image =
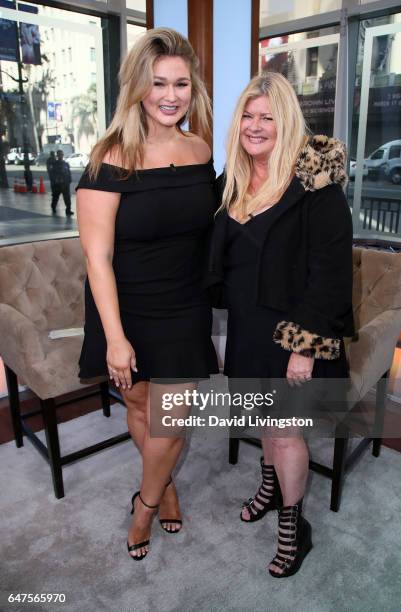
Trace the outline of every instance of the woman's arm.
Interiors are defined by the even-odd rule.
[[[308,271],[308,275],[306,287],[296,306],[288,314],[288,320],[278,323],[273,339],[285,349],[302,354],[308,351],[308,355],[321,359],[335,359],[339,357],[340,343],[344,328],[344,321],[349,320],[352,313],[352,220],[348,204],[340,186],[331,185],[316,193],[309,207]]]
[[[116,281],[112,265],[114,246],[114,237],[115,219],[119,205],[121,194],[87,189],[79,189],[77,193],[77,209],[80,238],[86,260],[88,277],[94,299],[103,327],[107,343],[107,361],[110,377],[114,379],[117,387],[121,384],[124,389],[132,385],[130,368],[136,369],[135,351],[125,337],[120,318]]]

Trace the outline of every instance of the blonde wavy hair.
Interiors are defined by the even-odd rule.
[[[296,95],[289,81],[279,73],[273,72],[267,72],[252,79],[241,95],[237,104],[229,131],[227,143],[227,160],[225,170],[225,187],[223,192],[221,209],[226,208],[230,210],[238,220],[245,220],[248,216],[259,208],[276,203],[284,192],[293,174],[295,163],[299,153],[306,140],[307,130],[302,112]],[[245,151],[240,142],[240,134],[241,120],[248,101],[264,95],[268,101],[277,132],[277,140],[268,160],[268,177],[257,193],[251,194],[249,190],[253,169],[252,157]]]
[[[181,57],[188,65],[191,79],[192,93],[188,114],[179,120],[176,127],[182,134],[181,125],[196,116],[200,134],[204,138],[210,135],[211,106],[206,88],[198,73],[199,61],[189,41],[179,33],[169,28],[155,28],[147,31],[133,46],[122,63],[119,73],[120,90],[114,115],[108,128],[92,150],[89,165],[89,174],[92,179],[96,177],[106,153],[117,146],[122,164],[127,170],[124,179],[134,173],[136,168],[143,164],[143,149],[148,131],[146,116],[141,103],[149,92],[153,84],[153,65],[158,58],[167,56]]]

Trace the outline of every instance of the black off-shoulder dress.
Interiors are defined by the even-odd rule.
[[[140,170],[126,180],[121,179],[122,171],[117,167],[103,163],[96,181],[91,181],[86,170],[76,188],[122,193],[116,218],[113,264],[117,287],[121,320],[125,335],[136,352],[138,373],[131,372],[133,383],[143,380],[158,379],[201,379],[218,372],[217,358],[211,339],[212,313],[208,298],[202,286],[207,233],[211,226],[216,208],[216,198],[213,187],[215,175],[212,160],[205,164],[178,166]],[[106,362],[106,341],[101,321],[87,279],[85,289],[85,334],[80,360],[80,377],[85,379],[108,374]]]

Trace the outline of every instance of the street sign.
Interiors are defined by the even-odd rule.
[[[53,102],[48,102],[47,105],[47,111],[48,119],[50,120],[54,120],[55,118],[55,103]]]
[[[47,111],[48,119],[50,120],[54,120],[58,122],[62,122],[63,121],[62,112],[62,103],[58,102],[48,102],[47,107]]]

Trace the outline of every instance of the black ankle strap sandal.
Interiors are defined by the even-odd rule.
[[[182,525],[182,520],[180,519],[176,519],[160,518],[159,521],[162,528],[166,533],[174,534],[178,533],[181,529]],[[177,525],[177,529],[169,529],[167,528],[167,524],[172,524]],[[172,478],[170,477],[169,481],[166,485],[166,489],[172,482]]]
[[[297,504],[280,508],[278,516],[278,548],[277,553],[271,563],[282,571],[281,572],[275,571],[269,568],[270,575],[276,578],[288,577],[295,574],[300,568],[304,559],[313,547],[311,536],[312,531],[311,526],[307,520],[302,515],[302,498]]]
[[[147,556],[148,552],[146,550],[143,554],[134,556],[129,553],[145,547],[149,545],[150,541],[149,539],[139,543],[130,545],[127,540],[127,546],[128,552],[130,556],[133,560],[139,561],[143,559]],[[137,496],[144,506],[151,509],[157,509],[160,505],[150,505],[145,502],[142,497],[139,490],[132,496],[131,504],[132,503],[131,515],[133,515],[135,510],[134,503]]]
[[[282,497],[279,483],[275,469],[273,465],[265,465],[262,456],[260,460],[261,465],[262,479],[262,483],[254,497],[243,503],[242,508],[247,508],[250,515],[249,519],[244,519],[241,512],[240,518],[244,522],[254,522],[263,518],[267,512],[279,508],[282,504]]]

